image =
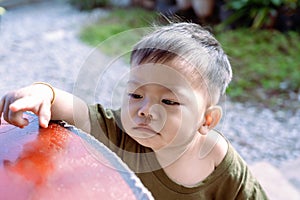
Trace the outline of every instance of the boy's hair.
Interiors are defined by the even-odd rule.
[[[131,65],[134,66],[146,63],[164,63],[172,60],[176,58],[182,58],[189,66],[193,66],[193,70],[191,76],[198,74],[196,84],[203,85],[203,80],[211,98],[212,104],[216,104],[224,93],[231,79],[232,75],[231,66],[226,55],[218,42],[210,32],[204,29],[200,25],[192,23],[182,22],[180,23],[172,23],[166,26],[157,27],[154,31],[140,40],[134,47],[131,56]],[[201,79],[199,81],[199,74]]]

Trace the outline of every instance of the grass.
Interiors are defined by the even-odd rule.
[[[293,95],[297,98],[297,92],[299,96],[300,80],[299,72],[300,70],[300,58],[299,54],[300,50],[300,34],[295,32],[283,33],[276,31],[265,30],[255,31],[247,29],[241,29],[237,30],[217,33],[216,36],[231,59],[234,77],[231,85],[228,89],[228,92],[233,99],[243,101],[249,100],[262,102],[264,104],[272,107],[276,107],[280,106],[287,107],[286,101],[290,104],[289,100],[293,99]]]
[[[228,96],[234,101],[251,102],[258,102],[263,105],[273,108],[290,108],[299,107],[297,100],[299,94],[300,82],[300,58],[299,54],[300,50],[300,34],[295,32],[290,32],[284,34],[274,30],[265,30],[255,31],[247,29],[238,29],[236,30],[222,31],[214,33],[222,45],[225,51],[229,56],[231,61],[234,75],[227,92]],[[88,44],[99,47],[104,52],[113,56],[125,54],[129,52],[133,44],[139,40],[144,33],[144,29],[137,29],[135,28],[151,26],[158,16],[155,12],[146,11],[142,9],[135,8],[128,10],[116,9],[112,10],[106,18],[101,18],[97,23],[84,27],[79,37]]]
[[[81,39],[88,44],[93,46],[97,46],[100,50],[109,55],[116,55],[125,54],[129,52],[134,44],[148,31],[147,27],[151,27],[153,22],[158,15],[154,12],[148,11],[138,8],[125,9],[119,9],[117,8],[112,10],[108,16],[100,19],[97,23],[88,25],[83,28],[80,34]],[[128,54],[125,59],[129,60],[128,59]]]

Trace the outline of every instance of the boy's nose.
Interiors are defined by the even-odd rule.
[[[152,103],[147,102],[149,103],[145,104],[139,108],[138,113],[137,112],[138,117],[142,119],[143,123],[150,124],[150,122],[152,127],[156,132],[160,132],[163,128],[165,125],[167,118],[167,113],[163,106],[157,103],[152,102]]]
[[[150,108],[155,104],[149,102],[148,100],[146,103],[145,101],[143,105],[142,105],[138,111],[138,116],[144,118],[151,120],[154,118],[155,114],[153,113],[153,109]]]
[[[138,115],[139,117],[153,119],[153,113],[150,113],[150,107],[146,107],[146,109],[144,105],[143,107],[141,107],[138,111]]]
[[[152,120],[153,116],[152,114],[142,111],[139,111],[138,116],[139,114],[139,118],[140,117],[146,118]]]

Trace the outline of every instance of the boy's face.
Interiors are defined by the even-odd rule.
[[[189,78],[182,75],[176,67],[181,63],[173,61],[165,64],[146,64],[131,68],[125,98],[124,96],[121,112],[121,118],[123,126],[126,132],[139,143],[144,146],[152,148],[155,151],[165,148],[181,148],[185,149],[190,143],[196,134],[199,134],[198,130],[202,124],[206,106],[206,98],[203,92],[198,89],[194,89]]]

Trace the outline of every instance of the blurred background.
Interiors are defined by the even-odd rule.
[[[234,75],[233,81],[228,90],[228,94],[232,100],[244,101],[250,101],[270,107],[288,107],[299,106],[300,96],[299,85],[300,87],[300,75],[297,73],[300,69],[300,58],[299,54],[300,50],[299,38],[300,24],[300,1],[294,0],[174,0],[123,0],[118,1],[100,0],[70,0],[70,3],[80,10],[91,9],[98,7],[111,7],[112,11],[109,16],[95,24],[89,26],[82,30],[80,37],[83,41],[96,46],[110,35],[130,29],[150,25],[154,22],[163,23],[164,17],[175,20],[190,21],[198,23],[206,27],[214,33],[230,57],[233,65]],[[126,6],[126,9],[117,9],[113,6]],[[111,49],[105,49],[109,52],[115,50]],[[124,44],[124,40],[119,42]],[[113,48],[110,44],[108,48]]]
[[[133,44],[141,38],[144,32],[143,27],[148,27],[154,24],[166,24],[169,19],[177,21],[188,21],[201,24],[215,35],[230,58],[233,70],[233,79],[221,104],[225,110],[223,120],[218,128],[225,134],[248,163],[252,165],[262,162],[270,164],[290,183],[292,188],[300,191],[300,176],[298,172],[300,167],[300,9],[300,0],[295,0],[0,0],[0,96],[4,95],[8,91],[31,84],[36,81],[46,81],[59,88],[66,90],[84,98],[89,102],[99,102],[111,107],[110,101],[121,93],[116,91],[113,98],[109,93],[116,90],[116,83],[128,69],[128,53]],[[117,64],[104,72],[108,74],[94,86],[90,78],[93,73],[99,76],[100,72],[91,66],[107,65],[109,61]],[[87,96],[92,95],[91,101]]]

